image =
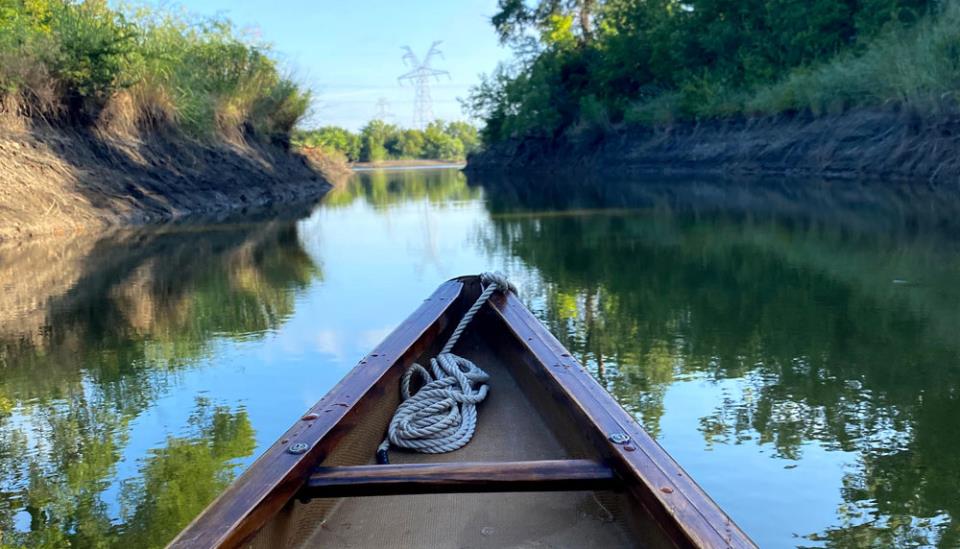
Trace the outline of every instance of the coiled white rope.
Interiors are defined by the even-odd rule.
[[[477,300],[464,315],[439,354],[430,360],[430,371],[418,364],[411,365],[401,378],[401,391],[402,401],[389,424],[387,436],[377,450],[378,463],[388,463],[388,451],[391,444],[423,453],[446,453],[461,448],[472,439],[477,423],[476,405],[485,399],[489,389],[485,382],[489,379],[489,375],[469,360],[452,353],[453,348],[475,315],[496,290],[517,292],[515,288],[501,273],[483,273],[480,277],[484,288]],[[410,394],[410,384],[413,376],[419,376],[423,384],[416,393]]]

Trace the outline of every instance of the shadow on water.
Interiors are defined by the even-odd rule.
[[[4,544],[52,547],[118,546],[144,547],[163,545],[233,478],[237,460],[254,452],[254,430],[243,407],[228,407],[202,396],[197,398],[186,425],[140,459],[136,479],[117,479],[117,471],[132,433],[132,422],[166,392],[178,373],[208,356],[212,342],[222,338],[251,339],[278,328],[292,314],[296,293],[322,274],[300,246],[294,223],[283,221],[268,224],[227,227],[180,226],[164,231],[123,232],[98,238],[77,236],[69,240],[36,240],[0,247],[0,275],[5,282],[0,327],[0,524]]]
[[[801,187],[773,184],[742,185],[692,181],[627,183],[479,178],[470,183],[484,187],[494,228],[483,244],[489,250],[506,251],[538,272],[543,285],[533,293],[546,300],[540,314],[554,333],[654,435],[661,435],[669,392],[689,380],[722,388],[716,409],[699,417],[700,444],[691,453],[734,444],[770,448],[772,457],[802,465],[813,443],[829,451],[854,452],[857,461],[844,471],[834,526],[819,532],[798,532],[810,545],[849,546],[959,545],[960,541],[960,398],[960,284],[960,199],[925,189],[816,184]],[[769,515],[756,508],[736,517],[770,545],[797,544],[769,534]],[[728,495],[722,486],[710,492],[726,501],[741,499],[750,486]],[[774,498],[804,514],[803,507],[782,494]],[[709,472],[724,475],[720,465]]]

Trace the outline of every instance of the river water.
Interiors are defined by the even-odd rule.
[[[507,272],[532,310],[732,517],[763,547],[960,546],[960,202],[936,191],[850,183],[737,184],[713,181],[469,179],[452,169],[362,173],[309,209],[117,233],[40,239],[0,247],[0,523],[3,545],[160,547],[446,278],[493,269]]]

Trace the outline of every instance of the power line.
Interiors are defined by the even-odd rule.
[[[408,45],[403,48],[406,52],[402,58],[405,65],[412,68],[412,70],[398,77],[398,82],[410,81],[414,86],[414,102],[413,125],[416,128],[424,129],[429,122],[433,120],[432,102],[430,94],[430,84],[431,78],[439,82],[441,76],[451,78],[449,72],[445,70],[436,69],[430,66],[434,57],[443,58],[443,54],[438,47],[441,41],[434,41],[428,50],[422,61],[416,55]]]

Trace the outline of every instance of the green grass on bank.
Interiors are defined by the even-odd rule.
[[[746,99],[743,110],[749,113],[771,113],[807,109],[817,114],[858,106],[876,105],[894,100],[926,112],[955,107],[960,86],[960,4],[950,1],[936,18],[928,17],[913,28],[895,30],[872,41],[862,54],[845,54],[814,68],[797,70],[779,82],[756,91]]]
[[[819,65],[797,68],[779,81],[749,89],[738,89],[720,85],[692,86],[633,104],[624,115],[627,123],[666,123],[678,120],[721,118],[733,115],[770,115],[788,112],[808,111],[815,115],[837,114],[854,107],[876,106],[892,102],[912,108],[915,112],[933,114],[956,108],[960,86],[960,3],[948,2],[939,16],[926,18],[913,27],[893,29],[871,41],[860,52],[845,52]]]
[[[484,121],[483,137],[486,144],[527,137],[591,142],[617,127],[797,112],[838,113],[851,108],[895,103],[922,114],[956,110],[956,91],[960,82],[960,0],[684,0],[603,0],[564,2],[548,0],[502,1],[491,21],[503,44],[513,47],[515,58],[484,78],[463,103],[473,116]]]
[[[56,121],[69,120],[90,123],[109,123],[141,128],[171,126],[195,137],[208,138],[224,134],[255,134],[277,140],[287,140],[293,128],[309,107],[309,94],[281,72],[268,47],[235,30],[228,20],[216,18],[197,18],[181,12],[148,8],[112,9],[105,0],[0,0],[0,110]]]

